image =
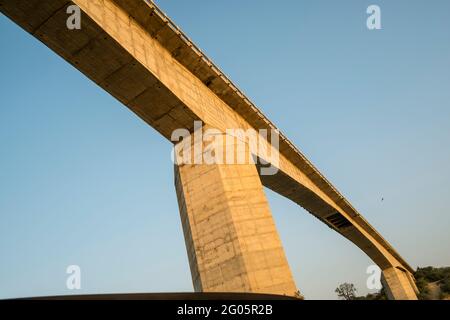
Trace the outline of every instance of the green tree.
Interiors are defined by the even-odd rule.
[[[450,294],[450,276],[447,277],[441,281],[440,286],[441,290],[443,294]]]
[[[335,291],[340,299],[349,300],[355,300],[356,298],[356,291],[357,291],[354,285],[355,284],[347,283],[342,283],[344,284],[340,284],[335,290]]]
[[[420,292],[418,296],[419,300],[426,300],[431,299],[430,295],[430,291],[429,287],[431,283],[437,282],[439,285],[441,293],[441,298],[444,298],[450,294],[450,267],[437,268],[429,266],[428,267],[418,268],[414,275],[416,280],[416,284]]]

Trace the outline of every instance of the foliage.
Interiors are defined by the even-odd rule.
[[[441,280],[440,284],[441,294],[441,298],[446,298],[444,297],[450,296],[450,276],[448,275],[442,280]]]
[[[450,295],[450,267],[437,268],[429,266],[422,268],[418,268],[414,275],[416,279],[416,283],[420,293],[418,298],[422,300],[426,300],[430,299],[429,293],[429,283],[437,282],[439,285],[441,293],[441,299],[449,295]]]
[[[418,299],[421,300],[427,300],[428,298],[429,292],[428,283],[425,279],[421,277],[422,278],[416,278],[416,285],[419,291]]]
[[[365,296],[361,296],[356,298],[358,300],[387,300],[387,297],[384,288],[383,288],[377,293],[370,293]]]
[[[419,292],[418,298],[421,300],[428,300],[433,298],[430,294],[430,283],[436,283],[439,285],[440,293],[440,298],[442,299],[450,297],[450,267],[445,267],[439,268],[428,266],[429,267],[418,268],[414,274],[414,275]],[[356,296],[356,289],[354,285],[350,283],[345,283],[340,285],[335,291],[339,298],[346,300],[387,300],[387,297],[384,288],[377,293],[371,293],[364,296]]]
[[[356,291],[357,291],[354,285],[355,284],[347,283],[342,283],[344,284],[340,284],[338,288],[335,289],[335,293],[336,292],[338,297],[345,300],[355,300],[356,298]]]
[[[416,279],[422,278],[426,280],[428,282],[433,282],[440,281],[446,278],[450,277],[450,267],[442,268],[437,268],[429,266],[427,267],[421,268],[417,268],[417,270],[414,275],[415,275]]]

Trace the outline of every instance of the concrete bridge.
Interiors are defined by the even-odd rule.
[[[142,0],[0,0],[0,11],[55,52],[122,103],[169,140],[173,131],[185,127],[194,135],[194,121],[201,121],[207,127],[216,128],[225,135],[227,128],[256,129],[278,129],[251,102],[153,2]],[[245,292],[296,295],[297,289],[292,276],[263,190],[265,186],[295,202],[331,228],[354,243],[382,269],[382,280],[390,299],[416,299],[417,289],[412,275],[413,270],[394,249],[356,210],[281,132],[278,149],[273,149],[271,138],[264,141],[266,148],[277,151],[276,175],[262,175],[258,164],[181,164],[175,166],[175,183],[195,291],[210,292]],[[81,10],[81,30],[69,30],[65,24],[68,18],[67,7],[76,4]]]

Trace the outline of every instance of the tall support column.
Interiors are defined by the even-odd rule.
[[[195,291],[206,292],[248,292],[278,294],[295,296],[297,291],[280,239],[278,235],[264,191],[255,164],[184,164],[175,166],[175,184],[192,277]]]
[[[412,275],[407,271],[396,267],[392,267],[387,269],[383,270],[382,275],[382,282],[387,295],[388,299],[393,300],[417,300],[417,296],[418,290],[416,286]]]

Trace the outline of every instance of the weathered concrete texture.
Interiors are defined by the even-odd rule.
[[[417,300],[417,296],[418,290],[415,284],[413,276],[406,270],[396,267],[394,267],[383,270],[382,275],[382,282],[389,300]]]
[[[186,244],[195,291],[212,292],[247,292],[280,294],[294,296],[297,290],[281,244],[255,164],[186,164],[175,166],[175,183]]]

